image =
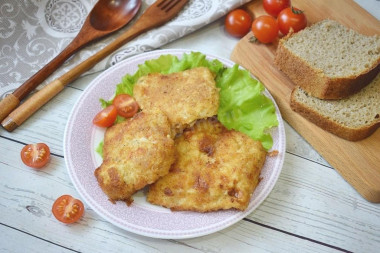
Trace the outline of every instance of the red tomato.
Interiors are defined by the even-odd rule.
[[[290,0],[263,0],[263,6],[266,12],[271,15],[275,17],[284,9],[288,7],[290,7]]]
[[[110,105],[101,111],[94,117],[93,122],[96,126],[103,127],[108,127],[112,126],[112,125],[116,119],[117,115],[117,110],[115,106],[114,105]]]
[[[21,158],[24,164],[30,167],[35,168],[41,168],[47,164],[50,159],[50,150],[48,146],[46,144],[42,143],[38,143],[36,144],[29,144],[23,147],[21,151]]]
[[[131,96],[127,94],[120,94],[115,97],[113,101],[113,105],[115,105],[118,114],[123,117],[128,118],[129,118],[135,115],[137,112],[139,108],[138,104],[137,103],[132,96]]]
[[[238,9],[231,11],[227,16],[225,20],[225,28],[228,33],[233,36],[238,37],[242,37],[248,33],[250,29],[252,21],[252,20],[249,14],[245,11],[241,9]]]
[[[255,19],[253,23],[252,24],[252,31],[254,35],[260,42],[265,43],[270,43],[272,42],[277,38],[279,29],[278,28],[277,22],[275,18],[271,16],[265,15],[264,15]]]
[[[54,203],[52,207],[52,212],[56,219],[64,223],[69,224],[73,223],[80,219],[84,212],[84,206],[82,202],[80,200],[76,199],[69,195],[63,195],[57,199]]]
[[[282,34],[286,35],[290,30],[291,27],[296,33],[297,31],[304,29],[307,25],[307,19],[305,15],[302,11],[298,9],[293,7],[289,7],[281,11],[277,18],[278,22],[279,30],[280,30]]]

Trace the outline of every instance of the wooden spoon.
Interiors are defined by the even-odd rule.
[[[90,42],[109,34],[125,26],[137,13],[141,5],[141,0],[99,0],[95,5],[87,17],[80,31],[70,44],[58,55],[45,66],[24,83],[11,94],[5,97],[0,103],[0,122],[19,105],[20,101],[24,98],[70,57],[76,52]]]
[[[162,25],[172,19],[179,13],[189,0],[156,0],[140,17],[133,25],[113,41],[96,53],[44,87],[29,98],[21,105],[6,117],[1,123],[1,124],[9,133],[19,126],[42,106],[61,91],[63,90],[66,85],[77,78],[86,71],[87,71],[111,53],[139,35],[151,29]]]

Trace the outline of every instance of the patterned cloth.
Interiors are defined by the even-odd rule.
[[[86,17],[97,0],[0,0],[0,99],[12,92],[41,68],[66,47],[79,31]],[[157,48],[194,31],[208,24],[221,17],[231,10],[249,1],[250,0],[191,0],[188,4],[176,18],[159,28],[150,31],[140,36],[136,39],[128,43],[101,62],[87,73],[92,73],[106,68],[130,56]],[[110,43],[114,38],[127,29],[134,22],[131,22],[128,26],[106,38],[83,49],[70,59],[42,84],[47,83],[58,77],[95,53],[101,48]],[[154,2],[154,0],[144,0],[137,16],[141,15],[146,8]]]

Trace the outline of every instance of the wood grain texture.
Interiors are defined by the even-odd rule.
[[[131,27],[102,49],[61,76],[44,87],[44,89],[37,92],[30,98],[33,102],[26,101],[17,108],[6,118],[0,123],[6,130],[11,132],[19,126],[41,107],[61,91],[63,88],[55,89],[59,86],[64,86],[78,78],[82,74],[87,71],[113,52],[128,42],[145,32],[149,30],[160,26],[167,22],[176,16],[188,2],[188,0],[175,1],[173,5],[164,4],[164,1],[158,1],[148,7],[136,22]],[[48,90],[49,91],[57,90],[55,92],[43,92]],[[28,88],[31,85],[27,85]]]
[[[23,234],[29,234],[41,239],[82,252],[121,252],[257,252],[338,252],[330,246],[356,252],[375,252],[380,246],[380,206],[366,201],[323,161],[317,153],[290,127],[286,123],[287,149],[284,166],[278,182],[266,201],[247,218],[251,221],[244,220],[226,229],[214,234],[198,238],[182,240],[159,240],[142,237],[119,229],[100,217],[86,205],[85,215],[79,223],[68,226],[58,223],[49,211],[56,197],[67,194],[80,198],[69,178],[64,161],[62,148],[63,134],[69,113],[82,91],[98,74],[81,77],[75,84],[75,88],[67,87],[49,103],[44,106],[12,134],[0,128],[0,179],[0,213],[4,214],[0,219],[0,223],[23,232],[14,236],[13,242],[5,245],[5,251],[14,251],[13,244],[24,238]],[[39,171],[25,167],[19,158],[19,153],[24,143],[43,142],[48,143],[54,155],[49,166]],[[326,246],[313,242],[313,240],[327,244]],[[249,221],[257,222],[264,225],[259,225]],[[42,244],[36,243],[37,248]]]
[[[28,117],[39,109],[41,105],[45,104],[52,98],[60,92],[65,87],[59,79],[56,79],[48,85],[43,88],[37,93],[38,95],[34,95],[23,103],[22,106],[28,109],[26,110],[15,110],[11,113],[3,120],[2,124],[5,129],[10,132],[14,130],[18,126],[22,124]]]
[[[82,92],[99,73],[93,73],[77,79],[12,133],[0,128],[0,204],[0,252],[124,252],[250,252],[377,252],[380,247],[380,204],[371,203],[362,198],[289,124],[285,122],[285,128],[287,140],[285,161],[283,169],[276,186],[266,200],[252,213],[245,219],[226,229],[210,235],[186,240],[164,240],[148,238],[133,234],[116,227],[100,217],[85,203],[85,214],[79,222],[71,225],[65,225],[58,222],[51,213],[51,206],[57,196],[68,194],[80,198],[68,175],[63,157],[63,136],[68,117],[72,108]],[[167,45],[163,48],[185,48],[228,58],[238,40],[227,35],[223,28],[224,23],[222,19]],[[48,166],[42,170],[34,170],[23,165],[19,156],[23,143],[48,142],[53,154],[52,159]]]
[[[64,247],[59,246],[36,237],[31,236],[16,229],[5,226],[0,226],[0,231],[2,238],[0,248],[0,252],[21,252],[36,253],[40,253],[42,248],[44,253],[73,253],[73,251]]]
[[[284,169],[277,184],[267,199],[252,213],[247,218],[228,228],[213,234],[197,238],[181,240],[162,240],[144,237],[127,232],[114,226],[99,216],[85,203],[86,212],[77,224],[65,225],[57,221],[51,214],[51,205],[59,195],[68,194],[80,199],[67,174],[64,159],[53,155],[49,164],[42,170],[34,170],[23,165],[18,155],[23,145],[4,139],[0,139],[0,175],[2,179],[0,183],[1,212],[0,223],[24,233],[11,240],[7,245],[12,248],[17,238],[23,238],[25,234],[31,234],[35,237],[80,252],[240,252],[250,252],[254,249],[263,252],[267,251],[278,252],[336,252],[334,248],[357,252],[375,252],[380,246],[380,211],[377,205],[367,202],[343,182],[339,184],[333,183],[340,180],[340,176],[332,169],[290,154],[286,155]]]
[[[6,118],[9,113],[15,108],[17,107],[20,102],[20,101],[15,95],[11,93],[12,94],[7,95],[4,99],[0,101],[0,109],[1,107],[0,114],[0,121],[1,121]]]
[[[249,43],[249,38],[253,35],[249,34],[238,42],[230,58],[246,68],[262,82],[275,98],[284,119],[312,145],[363,197],[369,201],[379,203],[380,201],[380,131],[379,129],[370,137],[361,141],[355,142],[350,142],[335,136],[319,128],[291,110],[289,103],[290,94],[294,84],[274,66],[273,61],[276,48],[277,42],[270,45],[258,44]],[[380,34],[380,22],[351,0],[341,0],[331,1],[327,0],[315,1],[309,0],[305,1],[297,0],[292,1],[294,6],[305,11],[310,24],[314,23],[325,18],[329,18],[337,20],[343,24],[364,34],[371,35]],[[261,1],[253,1],[245,6],[253,15],[258,16],[265,13],[261,5]]]
[[[36,73],[15,90],[12,94],[17,99],[11,102],[5,99],[0,101],[0,121],[3,121],[19,104],[19,102],[35,89],[70,57],[91,42],[99,39],[123,27],[135,16],[141,5],[141,1],[124,1],[118,2],[102,1],[98,1],[85,20],[81,29],[73,40],[56,56]],[[10,124],[4,126],[9,132],[14,130],[10,127],[19,126],[18,122],[7,119]],[[22,117],[15,119],[20,121]],[[19,112],[24,114],[26,112]]]

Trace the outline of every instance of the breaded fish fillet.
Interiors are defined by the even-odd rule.
[[[133,94],[140,107],[144,110],[154,108],[158,108],[164,112],[168,117],[174,130],[180,132],[186,127],[190,125],[199,119],[211,117],[217,114],[219,103],[219,91],[215,84],[214,75],[208,68],[200,67],[180,72],[165,75],[158,73],[150,74],[139,79],[134,87]]]
[[[159,178],[168,173],[171,165],[174,161],[174,155],[175,149],[169,122],[165,114],[157,110],[152,112],[141,112],[137,114],[131,119],[108,128],[105,134],[103,152],[103,162],[100,167],[95,170],[95,175],[101,188],[108,196],[111,201],[124,200],[129,204],[134,200],[130,197],[138,190],[145,186],[154,182]]]
[[[184,130],[183,134],[175,139],[177,158],[169,173],[150,186],[147,199],[150,203],[163,206],[175,210],[184,210],[206,212],[232,208],[240,210],[246,209],[249,203],[251,195],[259,182],[259,176],[266,157],[266,152],[263,148],[261,142],[252,139],[243,133],[232,130],[228,130],[214,118],[197,122],[192,128]]]

